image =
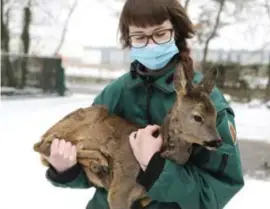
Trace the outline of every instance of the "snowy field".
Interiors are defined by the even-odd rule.
[[[1,120],[1,169],[1,194],[0,209],[7,209],[23,208],[34,209],[85,209],[86,204],[93,197],[94,189],[64,189],[53,187],[45,178],[45,167],[41,166],[38,155],[32,151],[32,147],[42,133],[51,125],[66,114],[76,108],[89,105],[92,101],[95,95],[73,95],[73,96],[62,98],[53,98],[26,100],[2,101],[0,106],[1,112],[0,120]],[[238,130],[239,138],[263,140],[270,142],[270,111],[263,107],[249,108],[245,105],[233,104],[233,107],[236,113],[236,119]],[[246,178],[245,186],[237,196],[227,205],[225,209],[237,209],[241,208],[250,209],[258,208],[258,203],[260,209],[269,209],[270,182],[258,181],[258,180]]]

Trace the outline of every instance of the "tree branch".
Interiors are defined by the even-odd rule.
[[[212,32],[208,38],[207,41],[213,39],[213,38],[215,35],[219,25],[220,21],[220,17],[225,4],[225,1],[227,0],[221,0],[219,8],[215,22],[215,24]]]
[[[47,19],[48,19],[54,23],[52,24],[58,24],[58,22],[57,18],[52,15],[51,12],[52,11],[46,11],[45,7],[44,9],[44,4],[43,6],[41,1],[37,1],[37,0],[33,2],[34,6],[37,7],[45,14],[46,18]]]
[[[190,0],[186,0],[184,6],[184,8],[187,12],[188,5],[189,7]]]
[[[68,27],[69,21],[72,15],[75,10],[75,9],[78,4],[78,0],[74,0],[73,4],[70,10],[69,11],[67,18],[65,22],[61,36],[60,42],[59,43],[56,49],[54,54],[60,53],[59,52],[65,40],[66,34]]]
[[[211,40],[215,37],[218,27],[219,27],[221,14],[223,10],[226,0],[220,0],[219,10],[218,11],[215,21],[214,27],[208,38],[206,39],[203,55],[202,66],[204,72],[205,70],[206,59],[207,57],[209,44]]]
[[[266,10],[267,14],[270,20],[270,4],[269,0],[265,0],[265,2],[264,6]]]

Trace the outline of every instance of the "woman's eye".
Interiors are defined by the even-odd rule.
[[[165,36],[165,32],[159,32],[161,33],[156,33],[155,36],[157,37],[161,37]]]
[[[135,39],[138,40],[142,40],[146,38],[143,36],[136,36]]]

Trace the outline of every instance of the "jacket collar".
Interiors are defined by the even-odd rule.
[[[153,83],[153,86],[162,91],[165,93],[169,94],[174,92],[173,76],[175,72],[175,65],[174,67],[166,71],[163,75],[159,76],[158,75]],[[139,67],[136,62],[135,65],[134,67],[134,63],[132,63],[131,70],[130,74],[129,74],[127,82],[126,81],[127,88],[132,89],[134,89],[140,86],[144,86],[145,84],[145,79],[147,79],[143,76],[140,76],[138,75],[136,67]],[[195,72],[193,80],[194,83],[198,83],[202,78],[202,74],[199,72]],[[134,73],[133,75],[131,74]],[[135,66],[135,70],[134,68]]]

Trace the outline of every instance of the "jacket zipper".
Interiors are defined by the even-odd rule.
[[[147,123],[152,125],[152,120],[150,112],[151,102],[151,98],[153,90],[153,88],[152,84],[149,80],[148,78],[146,82],[147,86],[147,94],[146,109],[146,113]]]

